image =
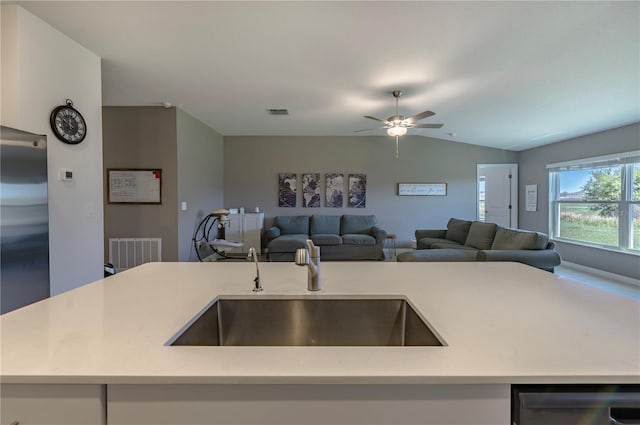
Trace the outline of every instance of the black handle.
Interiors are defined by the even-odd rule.
[[[640,425],[640,407],[637,408],[633,407],[612,407],[610,410],[610,425]]]

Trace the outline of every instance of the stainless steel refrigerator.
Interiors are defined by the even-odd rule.
[[[0,313],[5,313],[48,297],[50,293],[49,266],[48,189],[47,184],[47,143],[46,136],[34,134],[2,126],[0,132]]]

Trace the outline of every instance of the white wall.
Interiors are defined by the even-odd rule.
[[[1,20],[0,28],[1,32],[0,42],[1,42],[0,52],[1,76],[0,94],[1,100],[0,116],[3,124],[10,127],[17,127],[17,108],[14,106],[18,98],[18,87],[19,75],[17,67],[18,50],[17,31],[17,7],[13,6],[10,7],[2,6],[0,10]]]
[[[10,86],[12,90],[2,91],[2,124],[32,132],[47,135],[48,142],[50,262],[51,292],[52,296],[103,277],[103,216],[102,203],[103,183],[102,164],[101,65],[99,57],[22,8],[12,5],[2,5],[2,40],[15,40],[17,47],[15,54],[2,55],[2,87]],[[78,145],[67,145],[58,140],[50,130],[49,115],[55,107],[64,103],[67,98],[73,99],[74,105],[84,116],[88,128],[86,140]],[[59,167],[71,169],[74,174],[73,182],[58,182],[57,177]]]

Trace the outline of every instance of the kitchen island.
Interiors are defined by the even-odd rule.
[[[453,423],[509,424],[510,385],[530,383],[613,384],[640,383],[640,305],[637,301],[516,263],[451,263],[323,262],[321,292],[306,291],[307,269],[288,263],[259,263],[264,292],[252,293],[255,268],[250,262],[231,263],[151,263],[43,301],[0,317],[1,335],[2,425],[18,414],[29,414],[68,399],[84,406],[68,408],[86,414],[75,422],[119,424],[139,423],[366,424]],[[395,296],[407,298],[446,345],[419,347],[218,347],[170,346],[166,343],[215,298],[222,297],[348,297]],[[67,414],[62,423],[74,423]]]

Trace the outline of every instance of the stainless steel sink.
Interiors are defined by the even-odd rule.
[[[184,326],[181,331],[168,341],[167,345],[206,346],[440,346],[444,345],[405,298],[311,298],[279,299],[257,297],[240,299],[218,298]]]

